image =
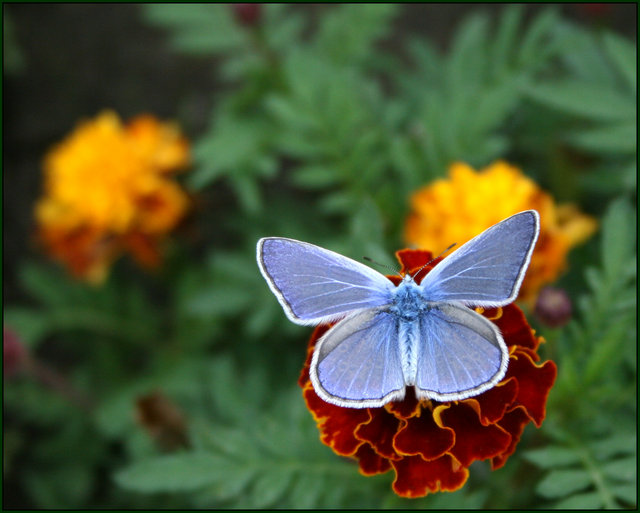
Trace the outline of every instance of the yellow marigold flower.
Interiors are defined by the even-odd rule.
[[[170,173],[186,166],[189,161],[189,145],[174,125],[160,122],[148,115],[139,116],[124,126],[115,112],[105,111],[92,120],[81,123],[71,135],[52,149],[44,159],[44,194],[36,204],[35,213],[39,228],[39,236],[53,257],[63,262],[74,275],[95,283],[102,282],[112,261],[125,251],[129,251],[143,265],[150,266],[159,263],[159,244],[163,236],[175,227],[186,211],[188,204],[187,196],[177,184],[168,177]]]
[[[135,147],[143,159],[153,163],[160,170],[166,172],[172,172],[184,167],[190,162],[189,147],[187,142],[180,134],[179,128],[174,123],[161,123],[151,115],[140,115],[129,122],[125,128],[131,139],[135,140]]]
[[[453,242],[461,245],[485,229],[522,210],[534,209],[539,212],[541,220],[540,235],[524,282],[520,291],[519,299],[526,302],[534,300],[540,287],[555,280],[566,267],[566,257],[570,248],[582,242],[592,235],[597,226],[595,219],[581,213],[572,205],[557,206],[552,198],[517,168],[502,161],[497,161],[479,172],[464,163],[455,163],[450,166],[449,178],[439,179],[413,194],[411,201],[412,212],[407,220],[405,235],[407,242],[421,248],[444,249]]]

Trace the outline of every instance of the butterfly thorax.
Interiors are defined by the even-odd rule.
[[[406,278],[394,289],[391,306],[389,308],[389,312],[395,315],[402,320],[411,321],[415,320],[428,306],[424,299],[422,289],[410,278]]]

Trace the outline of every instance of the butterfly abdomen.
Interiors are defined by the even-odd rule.
[[[419,331],[419,323],[415,321],[407,321],[399,318],[398,343],[399,356],[406,386],[414,386],[417,373],[417,364],[418,360],[417,356]]]

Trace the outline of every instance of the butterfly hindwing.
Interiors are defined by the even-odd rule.
[[[314,388],[320,397],[326,401],[344,407],[378,407],[392,400],[401,400],[405,393],[405,383],[398,351],[398,319],[387,311],[367,310],[346,318],[338,323],[322,337],[315,348],[309,372]]]
[[[259,240],[257,247],[257,260],[261,271],[272,290],[282,305],[289,319],[298,324],[316,324],[330,322],[355,311],[379,307],[389,304],[394,286],[386,277],[365,265],[333,252],[311,244],[285,238],[270,237]]]
[[[431,301],[459,301],[467,305],[491,307],[496,306],[503,306],[515,300],[529,263],[539,231],[539,216],[536,211],[530,210],[518,213],[489,228],[463,245],[444,259],[426,276],[421,285],[425,291],[425,297]]]
[[[443,303],[422,314],[420,318],[420,341],[417,356],[416,394],[418,398],[433,399],[440,401],[457,400],[476,395],[492,387],[504,377],[509,359],[508,349],[497,327],[487,319],[465,306]]]

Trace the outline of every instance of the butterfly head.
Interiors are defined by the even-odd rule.
[[[411,275],[408,274],[403,277],[403,281],[394,289],[392,304],[389,308],[390,312],[405,320],[414,320],[423,311],[426,306],[421,287],[416,283]]]
[[[415,281],[413,275],[407,273],[407,274],[402,275],[402,283],[410,283]]]

